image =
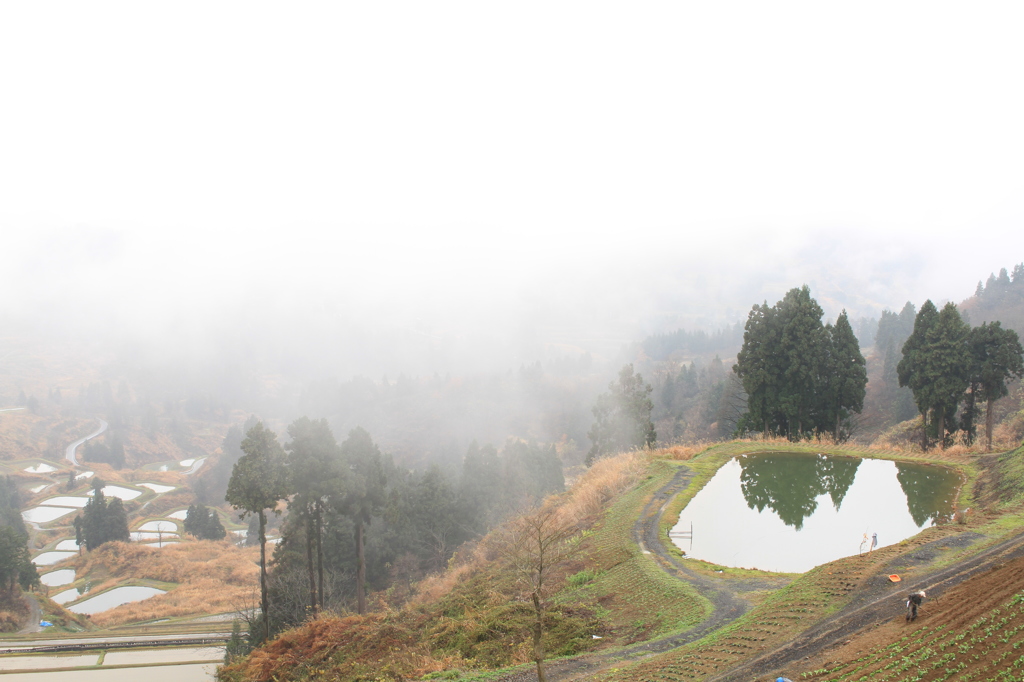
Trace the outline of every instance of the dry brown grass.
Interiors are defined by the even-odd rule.
[[[455,657],[435,657],[421,638],[417,620],[397,620],[381,614],[342,617],[326,614],[285,633],[241,661],[220,670],[218,679],[267,682],[271,680],[346,679],[419,679],[430,673],[464,666],[467,662]]]
[[[689,443],[673,445],[664,449],[658,451],[659,456],[680,461],[686,461],[691,459],[698,454],[715,444],[715,442],[702,440]]]
[[[95,593],[126,582],[153,581],[178,585],[166,594],[106,611],[92,617],[93,622],[103,627],[134,621],[227,612],[234,610],[247,599],[253,587],[258,581],[258,548],[238,548],[225,541],[183,541],[160,549],[132,543],[109,543],[70,562],[66,567],[73,567],[78,577],[85,576],[94,583],[91,592]]]
[[[561,513],[577,522],[592,516],[602,510],[606,504],[622,491],[634,484],[646,472],[650,457],[661,454],[648,451],[632,451],[598,460],[579,478],[567,492],[549,498],[545,504],[558,504]],[[426,577],[418,583],[409,604],[422,604],[438,600],[471,574],[494,558],[491,540],[493,533],[476,543],[463,547],[450,559],[448,569],[441,573]]]
[[[26,410],[0,413],[0,458],[8,461],[25,459],[44,458],[54,463],[62,461],[67,445],[95,429],[96,421],[92,419],[78,418],[65,418],[57,414],[34,414]]]
[[[562,506],[566,513],[579,520],[590,516],[601,510],[613,498],[623,490],[635,483],[644,473],[653,454],[649,451],[632,451],[598,460],[579,478],[569,491],[563,494]]]
[[[20,592],[15,591],[14,596],[9,597],[5,594],[0,594],[0,632],[15,632],[20,628],[27,618],[29,614],[28,606],[20,594]]]

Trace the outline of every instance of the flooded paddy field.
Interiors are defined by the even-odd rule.
[[[216,667],[224,660],[224,646],[202,647],[174,647],[128,650],[96,651],[83,654],[39,655],[12,655],[0,656],[0,674],[5,682],[136,682],[141,679],[151,682],[208,682],[213,680]]]

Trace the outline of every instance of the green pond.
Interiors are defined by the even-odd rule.
[[[826,562],[867,551],[901,541],[934,524],[950,520],[960,477],[947,468],[902,462],[798,453],[773,453],[738,456],[727,462],[682,511],[679,520],[669,536],[690,557],[721,565],[779,572],[802,572]]]

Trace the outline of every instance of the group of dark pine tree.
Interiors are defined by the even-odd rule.
[[[354,606],[358,613],[366,612],[366,589],[413,582],[426,573],[443,568],[459,545],[482,534],[510,513],[565,487],[561,464],[555,449],[511,439],[500,453],[492,446],[469,445],[460,476],[454,477],[434,465],[421,473],[401,468],[381,452],[366,430],[356,427],[341,444],[337,443],[325,419],[313,420],[303,417],[288,426],[289,442],[282,447],[275,434],[260,422],[248,422],[226,489],[226,501],[257,523],[261,553],[260,617],[250,623],[252,643],[300,621],[326,607]],[[265,547],[268,516],[286,498],[288,513],[281,526],[281,539],[268,566]],[[224,449],[229,456],[234,434],[229,433]]]
[[[830,433],[838,441],[847,437],[849,416],[862,410],[867,381],[866,363],[844,309],[834,324],[822,324],[823,310],[810,294],[807,285],[791,290],[773,306],[766,304],[753,306],[746,323],[743,343],[734,368],[747,394],[747,412],[740,420],[738,430],[784,435],[794,440]]]
[[[806,286],[789,291],[775,306],[755,305],[749,314],[735,370],[747,394],[747,411],[737,429],[784,435],[796,440],[830,432],[837,441],[848,436],[848,419],[863,408],[867,375],[858,343],[844,311],[834,325],[821,323],[822,311]],[[952,443],[959,431],[968,444],[975,440],[981,405],[985,403],[987,447],[992,448],[993,402],[1008,394],[1007,380],[1024,376],[1024,352],[1015,331],[1003,328],[999,320],[973,328],[963,320],[956,305],[948,302],[940,311],[929,299],[917,313],[909,302],[899,314],[883,311],[875,341],[884,359],[882,398],[901,420],[913,417],[913,405],[922,416],[922,447],[926,449],[933,440],[942,448]],[[999,279],[990,281],[990,287],[998,287]],[[1014,275],[1024,274],[1020,265]],[[1010,281],[1003,270],[1000,277]]]
[[[992,402],[1008,394],[1006,380],[1024,375],[1023,351],[1016,331],[1003,328],[998,320],[973,328],[963,320],[956,306],[949,302],[940,310],[928,299],[915,317],[913,330],[902,347],[902,357],[896,368],[900,386],[910,388],[923,421],[922,447],[926,449],[933,438],[942,448],[951,443],[957,430],[962,431],[968,444],[975,438],[981,403],[986,403],[986,429],[987,445],[991,448],[993,420]]]
[[[93,481],[93,494],[84,507],[83,513],[75,518],[76,543],[90,551],[107,542],[116,541],[127,542],[130,538],[127,513],[120,498],[114,497],[107,499],[103,492],[106,483],[97,477]]]

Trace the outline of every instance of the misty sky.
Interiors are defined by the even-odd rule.
[[[254,303],[435,331],[494,324],[517,329],[524,319],[627,336],[663,326],[717,325],[743,319],[752,302],[777,301],[789,287],[811,282],[830,316],[846,305],[857,316],[910,301],[964,299],[988,273],[1024,260],[1024,40],[1024,7],[1017,3],[648,3],[534,2],[193,3],[21,2],[0,5],[0,282],[6,290],[0,310],[46,316],[99,308],[104,319],[155,331],[254,310]]]

